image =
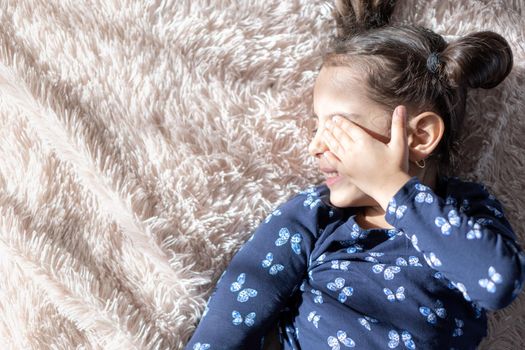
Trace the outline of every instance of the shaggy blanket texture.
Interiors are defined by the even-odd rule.
[[[321,63],[319,53],[334,29],[332,1],[310,0],[77,0],[0,0],[0,349],[181,349],[194,331],[212,288],[231,258],[271,210],[298,191],[323,180],[314,160],[306,151],[315,124],[312,116],[312,86]],[[392,21],[426,25],[451,40],[472,31],[493,30],[507,38],[515,53],[515,65],[509,77],[495,89],[471,91],[468,102],[468,115],[461,138],[463,145],[455,175],[484,182],[501,201],[521,243],[525,238],[525,179],[525,45],[524,0],[500,1],[401,0]],[[525,347],[525,298],[523,294],[508,308],[489,314],[489,334],[480,349],[516,349]]]

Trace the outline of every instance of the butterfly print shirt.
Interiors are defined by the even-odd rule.
[[[487,332],[486,312],[501,309],[510,304],[521,291],[525,277],[525,256],[499,202],[482,184],[453,177],[439,176],[434,191],[414,176],[404,184],[390,200],[384,218],[393,228],[362,228],[355,222],[355,208],[336,208],[329,203],[329,188],[324,184],[309,187],[297,193],[267,216],[250,238],[235,255],[217,283],[209,299],[199,324],[185,349],[260,349],[270,328],[277,324],[282,349],[455,349],[475,349]]]

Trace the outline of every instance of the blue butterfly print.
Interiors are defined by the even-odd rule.
[[[236,282],[233,282],[231,285],[230,290],[235,293],[235,292],[240,291],[236,299],[240,302],[247,302],[250,297],[254,297],[257,296],[257,292],[255,289],[247,288],[241,290],[242,287],[245,282],[246,277],[245,273],[241,273],[238,277]]]
[[[430,187],[427,186],[423,184],[417,183],[416,182],[415,187],[418,191],[429,191],[431,190]]]
[[[471,301],[471,299],[467,292],[467,290],[463,283],[451,281],[449,282],[462,293],[465,300],[470,301]]]
[[[477,218],[476,221],[478,223],[481,225],[489,225],[493,223],[493,220],[492,219],[484,218]]]
[[[315,198],[319,196],[319,194],[317,192],[313,191],[308,191],[307,193],[303,193],[303,194],[307,194],[307,199],[303,201],[303,206],[308,207],[311,209],[315,208],[315,206],[321,202],[321,198]]]
[[[472,308],[475,314],[475,318],[477,319],[481,317],[482,311],[482,309],[474,302],[472,303],[471,304]]]
[[[443,273],[439,271],[438,271],[434,273],[434,278],[439,279],[443,279],[445,278]]]
[[[455,322],[457,328],[454,329],[452,336],[457,337],[457,336],[461,336],[463,334],[463,330],[462,328],[464,324],[464,322],[460,319],[454,318]]]
[[[378,252],[369,252],[368,254],[371,256],[364,257],[365,260],[371,262],[378,263],[379,261],[374,257],[379,257],[384,255],[384,253]]]
[[[425,306],[421,306],[419,309],[420,313],[427,318],[427,322],[428,322],[434,326],[437,322],[437,316],[444,319],[446,316],[446,310],[443,306],[442,302],[440,300],[436,300],[435,307],[434,311],[430,308]]]
[[[351,262],[349,261],[345,261],[339,262],[339,260],[334,260],[332,261],[331,262],[331,269],[336,269],[341,270],[348,271],[348,266],[349,266]]]
[[[407,264],[407,261],[402,257],[398,257],[396,260],[396,265],[401,266],[406,266],[410,265],[411,266],[415,266],[422,267],[423,265],[419,262],[419,258],[415,256],[409,256],[409,260]]]
[[[316,265],[319,265],[323,263],[326,257],[326,253],[324,253],[318,257],[315,261]]]
[[[347,248],[346,252],[350,254],[352,254],[363,251],[363,247],[360,245],[356,243],[357,244],[353,244],[351,247]]]
[[[299,255],[301,252],[300,248],[300,244],[302,240],[300,233],[296,233],[290,238],[291,247],[295,254]],[[281,246],[287,243],[287,242],[290,237],[290,233],[288,229],[286,228],[281,228],[279,232],[279,238],[275,241],[275,245],[277,246]]]
[[[435,221],[435,225],[441,229],[442,234],[446,235],[450,235],[452,226],[454,226],[459,227],[461,219],[458,215],[456,211],[456,210],[453,209],[448,212],[448,220],[442,217],[436,217]]]
[[[498,273],[496,271],[494,267],[490,266],[488,270],[489,278],[487,279],[481,279],[479,280],[479,284],[482,288],[486,288],[488,292],[493,293],[495,293],[496,289],[496,284],[500,284],[503,280],[502,276]]]
[[[430,189],[429,187],[421,184],[416,184],[415,186],[418,191],[421,191],[416,195],[415,200],[418,203],[431,203],[435,200],[434,199],[431,193],[429,193]]]
[[[405,300],[404,289],[404,287],[403,286],[399,286],[395,293],[393,291],[388,288],[384,288],[383,290],[389,301],[392,302],[397,301],[395,300],[401,301]]]
[[[355,347],[355,343],[352,338],[347,337],[347,333],[341,330],[337,330],[337,338],[333,336],[329,336],[327,339],[328,344],[331,348],[333,350],[340,350],[340,343],[346,347]]]
[[[486,204],[485,206],[490,210],[493,212],[496,217],[503,217],[503,213],[501,211],[494,207],[490,205]]]
[[[206,350],[210,349],[210,344],[204,343],[202,344],[199,342],[195,344],[194,345],[192,349],[195,350]]]
[[[466,235],[467,239],[480,239],[482,236],[481,228],[482,230],[482,228],[478,222],[474,222],[472,218],[470,219],[469,219],[467,223],[471,227],[470,231],[468,231]]]
[[[347,299],[347,297],[352,295],[353,293],[353,288],[351,287],[345,287],[345,281],[343,278],[339,277],[337,278],[336,278],[334,282],[330,282],[327,284],[327,288],[333,291],[338,291],[342,289],[339,294],[338,299],[341,303],[344,303]]]
[[[393,198],[391,198],[388,204],[388,212],[391,214],[395,214],[396,218],[398,219],[402,218],[407,209],[407,207],[406,205],[402,205],[398,207],[397,208],[396,200]]]
[[[316,314],[316,311],[311,311],[313,312],[310,312],[307,318],[309,322],[312,322],[316,328],[318,328],[318,324],[321,318],[321,315]]]
[[[386,264],[377,264],[372,267],[373,272],[376,273],[380,273],[384,271],[384,279],[387,280],[391,280],[395,277],[395,273],[399,273],[402,269],[398,266],[390,266],[385,269]]]
[[[438,267],[442,265],[442,262],[437,257],[434,252],[430,252],[428,257],[426,254],[423,254],[423,256],[430,267],[434,267],[432,268]]]
[[[375,263],[376,263],[380,262],[374,257],[370,256],[366,256],[365,258],[364,256],[364,260]]]
[[[235,325],[239,325],[243,323],[243,318],[239,312],[235,310],[231,313],[233,318],[232,323]],[[253,326],[255,320],[256,314],[255,312],[252,312],[245,316],[244,321],[245,324],[250,327]]]
[[[392,240],[398,237],[399,236],[401,236],[405,233],[401,230],[394,229],[390,229],[387,231],[388,237],[389,235],[389,240]]]
[[[415,249],[419,252],[421,252],[420,248],[418,246],[418,239],[416,235],[414,233],[410,238],[410,240]]]
[[[445,205],[451,205],[455,207],[457,206],[457,202],[456,199],[450,196],[447,196],[445,200]]]
[[[273,259],[273,254],[270,252],[268,252],[265,259],[262,261],[262,265],[264,269],[270,267],[269,272],[269,274],[274,275],[276,275],[279,271],[283,271],[285,267],[281,264],[276,264],[272,265]]]
[[[308,280],[304,279],[303,280],[301,284],[299,289],[303,292],[305,291],[306,281]]]
[[[278,209],[277,209],[273,211],[270,215],[266,217],[265,222],[266,223],[267,223],[272,219],[270,218],[277,216],[279,216],[283,213]]]
[[[371,331],[371,328],[370,323],[376,323],[379,321],[375,319],[367,316],[364,316],[364,318],[358,318],[358,322],[363,326],[369,331]]]
[[[315,303],[323,304],[323,299],[321,291],[313,289],[312,288],[310,292],[315,295],[314,300]]]
[[[434,199],[431,193],[425,192],[420,192],[416,195],[415,200],[416,202],[421,203],[431,203],[435,200]]]
[[[370,256],[363,257],[365,258],[363,259],[369,262],[375,263],[379,263],[379,260],[375,257],[379,257],[384,255],[384,253],[374,252],[370,252],[368,253]]]
[[[290,335],[296,334],[298,335],[299,333],[298,328],[295,328],[290,326],[286,326],[285,329],[285,330],[287,334],[292,334]]]
[[[370,256],[379,257],[384,256],[384,253],[382,252],[370,252],[368,253]]]
[[[354,223],[352,227],[352,232],[351,230],[350,234],[353,240],[360,239],[365,239],[368,235],[368,231],[361,231],[361,230],[357,223]]]
[[[388,336],[390,340],[389,339],[388,345],[390,349],[396,348],[400,343],[400,337],[398,332],[394,330],[390,330]],[[401,334],[401,338],[406,348],[411,349],[416,349],[416,346],[413,340],[411,335],[408,331],[404,330]]]

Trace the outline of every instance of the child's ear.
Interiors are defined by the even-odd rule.
[[[415,162],[427,158],[438,145],[444,133],[445,127],[442,119],[438,114],[428,111],[419,114],[408,121],[407,130],[407,138],[409,150],[409,160]]]

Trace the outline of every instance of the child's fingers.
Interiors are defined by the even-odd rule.
[[[397,106],[394,112],[391,129],[391,139],[390,143],[391,143],[397,147],[404,147],[407,143],[406,120],[407,116],[406,108],[403,105]]]
[[[339,141],[333,134],[329,129],[325,128],[322,135],[324,140],[328,146],[328,147],[336,156],[340,157],[344,150],[343,146]]]
[[[345,132],[345,133],[350,139],[352,141],[360,139],[364,137],[369,137],[369,135],[359,126],[353,122],[347,119],[343,118],[339,116],[333,116],[333,123]]]
[[[336,139],[344,151],[345,148],[346,149],[351,149],[353,144],[353,141],[349,135],[339,126],[332,122],[327,122],[327,126],[325,129],[326,131],[331,133],[331,136]]]

